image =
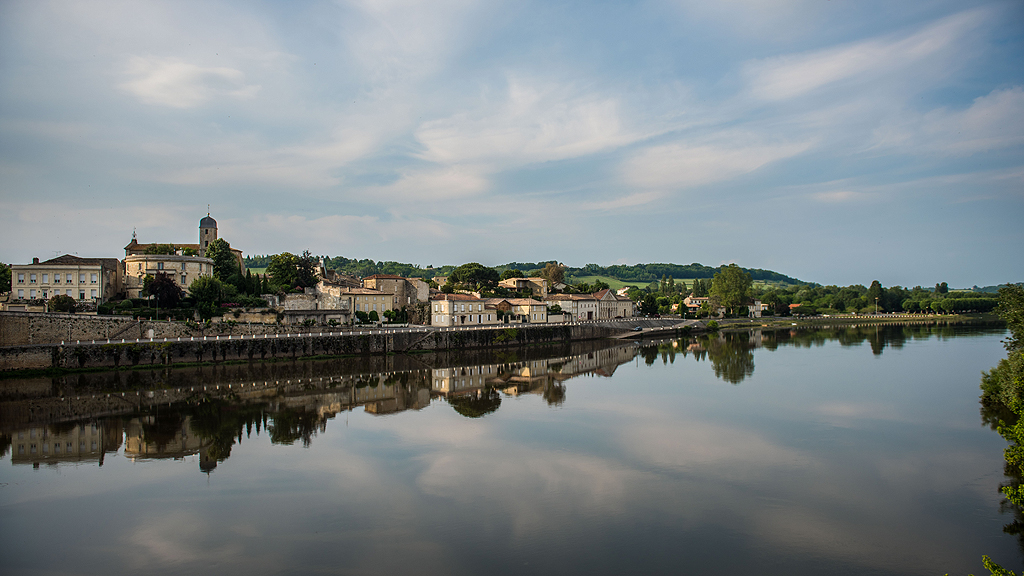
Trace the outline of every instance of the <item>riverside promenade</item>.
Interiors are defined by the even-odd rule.
[[[323,356],[351,356],[519,346],[609,338],[633,333],[638,326],[643,331],[656,330],[665,334],[684,327],[679,319],[624,318],[612,320],[547,324],[501,324],[492,326],[440,328],[422,326],[390,327],[336,331],[306,329],[292,333],[165,337],[161,338],[126,338],[91,340],[64,340],[52,343],[0,347],[0,371],[52,369],[65,370],[220,362],[273,360]]]

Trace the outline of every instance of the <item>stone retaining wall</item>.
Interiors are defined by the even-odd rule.
[[[186,336],[167,342],[75,343],[6,347],[0,348],[0,371],[55,368],[71,369],[233,361],[246,361],[314,356],[369,355],[428,351],[475,349],[590,340],[610,337],[631,329],[637,321],[621,321],[571,325],[523,325],[482,329],[460,330],[397,331],[377,330],[360,333],[335,333],[275,336],[241,336],[199,337]]]

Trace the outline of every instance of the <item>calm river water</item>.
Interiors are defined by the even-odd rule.
[[[658,343],[583,343],[560,348],[91,374],[53,379],[0,381],[4,461],[0,466],[0,559],[3,574],[786,574],[980,574],[982,553],[1015,570],[1022,559],[1013,510],[1002,509],[1003,441],[980,417],[979,375],[1003,357],[1002,328],[909,326],[762,332]]]

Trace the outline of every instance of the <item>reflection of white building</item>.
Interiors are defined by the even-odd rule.
[[[432,370],[432,392],[448,396],[472,392],[481,389],[500,374],[499,365],[495,364],[437,369]]]
[[[120,448],[122,441],[121,431],[119,427],[108,429],[100,422],[72,424],[65,430],[54,430],[45,426],[20,430],[12,434],[12,464],[53,464],[62,462],[101,461],[104,453],[114,451]]]
[[[130,420],[125,428],[125,456],[133,460],[142,459],[154,459],[177,458],[198,454],[206,445],[201,438],[193,433],[191,427],[191,417],[187,416],[183,417],[180,424],[166,442],[160,443],[146,441],[145,425],[155,425],[155,419],[151,416],[136,418]]]

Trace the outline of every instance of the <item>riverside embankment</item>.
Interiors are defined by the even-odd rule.
[[[300,333],[199,336],[130,340],[66,341],[55,343],[0,347],[0,371],[35,370],[45,369],[68,370],[203,363],[238,362],[329,356],[379,355],[451,350],[521,346],[600,339],[617,336],[635,329],[669,328],[680,323],[678,319],[631,319],[544,325],[500,325],[492,327],[439,329],[420,327],[333,332],[305,331]]]

